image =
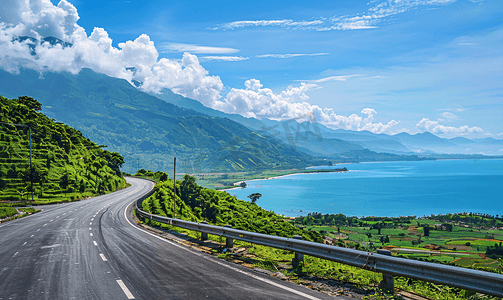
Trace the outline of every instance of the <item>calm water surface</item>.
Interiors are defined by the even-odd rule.
[[[440,160],[438,161],[396,162],[367,163],[338,165],[337,168],[346,167],[350,172],[303,174],[289,175],[275,179],[248,181],[248,188],[227,191],[232,195],[236,195],[240,199],[249,200],[246,196],[257,192],[263,195],[256,203],[265,209],[289,216],[305,215],[310,212],[318,212],[330,214],[342,213],[351,216],[386,216],[415,215],[419,216],[443,213],[474,212],[503,215],[503,160]]]

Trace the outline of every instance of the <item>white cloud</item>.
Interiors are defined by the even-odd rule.
[[[374,114],[378,114],[377,113],[374,109],[367,108],[365,108],[360,112],[362,113],[370,116]]]
[[[10,1],[0,3],[0,20],[4,21],[0,26],[0,67],[11,72],[17,72],[19,67],[31,68],[40,72],[49,71],[66,71],[76,74],[83,68],[90,68],[97,72],[130,81],[134,79],[144,83],[140,88],[147,92],[157,93],[166,88],[172,89],[176,93],[198,100],[209,99],[215,101],[220,98],[220,94],[223,89],[223,84],[218,76],[209,76],[207,71],[201,66],[197,57],[188,53],[184,54],[181,62],[164,59],[159,59],[159,54],[154,44],[146,34],[141,35],[133,41],[120,42],[117,48],[112,46],[112,40],[104,29],[95,27],[89,38],[83,28],[76,23],[79,18],[77,11],[73,5],[63,0],[55,7],[49,0],[19,1]],[[59,44],[41,43],[41,37],[53,36],[73,45],[65,47]],[[30,54],[30,40],[20,41],[13,39],[18,36],[29,36],[37,39],[34,48],[36,55]],[[223,48],[219,51],[230,51],[231,48]],[[205,51],[218,51],[214,48]],[[134,68],[133,72],[125,68]]]
[[[239,49],[223,47],[215,47],[195,45],[190,44],[176,43],[167,43],[160,47],[166,49],[170,51],[182,52],[186,52],[198,54],[231,54],[236,53],[240,51]]]
[[[290,87],[278,94],[267,88],[263,88],[259,80],[251,79],[245,82],[246,89],[233,89],[220,101],[223,84],[218,76],[209,76],[208,71],[203,68],[195,55],[184,53],[182,61],[175,61],[163,58],[159,60],[159,54],[153,42],[148,35],[143,34],[134,40],[121,43],[114,47],[111,39],[105,29],[95,28],[88,37],[83,28],[76,23],[79,18],[77,11],[73,5],[63,0],[56,7],[48,0],[37,0],[28,2],[1,2],[0,7],[1,18],[4,22],[0,24],[0,67],[12,72],[16,72],[20,66],[40,71],[67,71],[76,74],[83,68],[90,68],[98,72],[130,81],[135,80],[142,82],[141,89],[148,92],[158,93],[167,88],[178,94],[198,100],[205,105],[222,111],[260,118],[287,119],[313,113],[319,122],[333,128],[340,128],[356,130],[369,130],[376,133],[387,132],[400,122],[392,120],[385,124],[372,122],[376,111],[370,108],[364,108],[361,112],[362,116],[356,115],[344,116],[336,114],[333,109],[319,107],[306,102],[309,98],[306,94],[307,90],[319,88],[316,82],[343,81],[358,75],[334,76],[320,79],[294,87]],[[237,49],[171,43],[164,47],[169,50],[219,54],[236,53]],[[288,26],[310,26],[320,24],[320,21],[310,21],[294,22],[290,20],[256,22],[253,26],[264,26],[274,24],[288,24]],[[71,46],[55,45],[41,42],[42,37],[53,36],[72,44]],[[210,60],[238,61],[248,58],[236,56],[206,56],[201,59]],[[36,55],[31,55],[30,40],[22,41],[12,39],[17,36],[29,36],[39,40],[33,45]],[[314,53],[312,54],[284,54],[276,56],[283,58],[312,55],[327,55],[327,53]],[[238,27],[246,24],[233,24]]]
[[[416,128],[424,131],[428,131],[434,133],[446,134],[455,135],[465,135],[471,133],[481,133],[484,131],[480,127],[476,126],[472,127],[464,126],[457,127],[440,125],[439,121],[434,121],[424,118],[416,124]]]
[[[457,119],[457,116],[450,112],[446,111],[446,112],[441,113],[443,114],[439,114],[444,118],[451,120],[452,119]]]
[[[22,1],[9,0],[0,2],[0,19],[5,25],[9,27],[12,34],[19,36],[31,36],[35,37],[44,36],[53,36],[66,41],[78,28],[76,22],[79,18],[77,11],[74,6],[69,3],[65,0],[60,1],[58,5],[54,6],[49,0],[27,1]]]
[[[363,76],[359,74],[352,74],[354,75],[350,75],[332,76],[323,78],[315,80],[305,80],[309,82],[319,83],[335,81],[347,81],[347,79],[354,77]]]
[[[296,87],[289,87],[280,93],[276,93],[269,89],[263,87],[259,80],[251,79],[245,82],[245,89],[237,89],[233,88],[222,101],[206,101],[202,103],[209,107],[229,113],[240,114],[246,117],[265,118],[277,120],[281,120],[297,118],[304,115],[313,114],[317,122],[333,128],[341,128],[351,130],[368,130],[376,133],[389,132],[391,128],[400,123],[394,120],[392,120],[386,124],[373,122],[373,117],[377,112],[371,108],[364,108],[361,112],[365,117],[359,116],[355,114],[348,116],[337,115],[332,108],[321,108],[316,105],[312,105],[306,102],[310,98],[305,94],[309,90],[318,88],[318,85],[302,83]]]
[[[237,21],[221,24],[209,29],[214,30],[232,30],[246,27],[267,26],[272,26],[290,29],[315,30],[318,31],[344,30],[356,30],[377,28],[383,19],[389,18],[395,15],[400,14],[423,7],[429,8],[442,6],[456,2],[456,0],[382,0],[375,0],[369,2],[370,7],[365,13],[357,13],[352,15],[336,16],[329,18],[322,17],[309,21],[295,21],[290,19],[270,20],[251,20]],[[483,1],[481,0],[470,0],[473,2]]]
[[[216,30],[220,29],[227,30],[231,30],[236,28],[240,28],[252,26],[287,26],[293,22],[293,20],[289,20],[283,19],[285,20],[267,20],[245,21],[236,21],[219,25],[213,28],[209,28],[207,29]]]
[[[330,53],[312,53],[308,54],[269,54],[257,55],[254,57],[261,58],[279,58],[284,59],[296,57],[307,56],[315,56],[330,55]]]
[[[199,58],[202,60],[209,61],[213,60],[220,61],[228,61],[232,62],[237,61],[247,60],[249,59],[248,57],[234,56],[204,56]]]
[[[369,130],[373,132],[385,132],[400,122],[392,120],[386,124],[372,122],[376,111],[370,108],[363,109],[360,116],[353,114],[349,116],[338,115],[332,110],[307,103],[308,98],[306,91],[319,88],[314,82],[343,81],[355,75],[327,77],[311,83],[301,83],[300,86],[290,87],[278,94],[263,86],[258,79],[250,79],[245,82],[246,89],[232,89],[222,101],[220,94],[225,87],[218,76],[209,76],[208,71],[203,68],[195,55],[185,52],[181,61],[160,58],[153,41],[144,33],[133,41],[127,41],[114,47],[111,39],[105,29],[95,27],[89,37],[83,28],[77,25],[78,16],[77,11],[72,5],[64,0],[54,7],[49,0],[35,0],[30,2],[16,2],[11,11],[4,3],[0,4],[1,19],[10,23],[0,23],[0,67],[12,72],[16,72],[20,66],[40,71],[67,71],[76,74],[83,68],[90,68],[98,72],[130,81],[135,80],[142,82],[141,89],[147,92],[158,93],[167,88],[178,94],[198,100],[205,105],[229,113],[237,113],[248,117],[267,118],[282,120],[313,113],[319,122],[331,127],[358,130]],[[234,53],[237,49],[199,46],[183,44],[167,44],[164,48],[175,51],[191,51],[195,53],[213,53],[217,54]],[[314,25],[320,23],[316,21],[294,22],[290,20],[280,21],[255,22],[255,26],[264,26],[269,24],[290,22],[290,26],[299,26]],[[205,60],[239,61],[248,58],[236,56],[203,56]],[[73,45],[66,46],[40,42],[42,37],[54,36]],[[30,41],[16,41],[13,37],[26,35],[36,38],[38,42],[34,45],[35,55],[30,54]],[[287,54],[283,57],[291,57],[307,55],[327,55],[324,53],[312,54]]]

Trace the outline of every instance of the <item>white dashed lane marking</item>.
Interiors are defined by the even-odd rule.
[[[123,291],[126,295],[128,299],[135,299],[131,292],[129,290],[123,282],[122,280],[117,280],[117,282],[122,289]]]
[[[97,246],[98,245],[96,241],[93,241],[94,245]]]
[[[31,235],[30,238],[34,236],[35,235]]]
[[[99,254],[102,259],[102,260],[106,262],[107,260],[105,256],[103,255],[105,254]]]
[[[90,236],[93,236],[93,233],[90,233]]]

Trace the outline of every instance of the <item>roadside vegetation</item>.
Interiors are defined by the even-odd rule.
[[[8,203],[1,203],[0,206],[0,223],[6,222],[9,221],[30,215],[36,213],[40,211],[32,207],[19,207],[18,204]],[[22,204],[20,205],[24,205],[26,204]]]
[[[169,179],[166,173],[143,170],[136,175],[150,174],[153,178],[162,179],[156,186],[154,194],[143,202],[143,210],[154,214],[197,222],[205,221],[215,225],[229,225],[244,230],[287,237],[300,234],[306,240],[369,251],[374,251],[379,248],[390,249],[395,256],[477,269],[503,274],[501,258],[492,258],[484,254],[491,248],[494,254],[503,249],[499,242],[503,240],[503,232],[495,227],[471,227],[461,221],[446,220],[444,216],[433,216],[426,218],[418,218],[414,216],[394,218],[369,217],[361,218],[338,215],[309,214],[308,216],[290,219],[262,209],[254,203],[239,200],[223,191],[217,191],[199,186],[191,176],[185,174],[184,179],[176,182],[176,196],[173,187],[173,181]],[[318,280],[334,280],[344,283],[349,283],[365,291],[367,299],[389,299],[393,297],[379,290],[378,286],[382,278],[382,274],[304,255],[304,263],[295,269],[291,263],[294,256],[292,252],[243,242],[235,241],[234,246],[240,254],[226,252],[223,245],[217,249],[210,249],[219,257],[245,265],[262,268],[278,274],[290,281],[308,285],[306,278]],[[410,292],[431,299],[494,299],[494,297],[482,296],[469,291],[401,277],[395,277],[395,287],[403,291]],[[200,233],[186,230],[146,219],[141,220],[148,225],[183,233],[195,239],[200,239]],[[485,216],[477,219],[476,225],[503,226],[501,220]],[[211,240],[224,244],[223,237],[208,235]],[[452,219],[459,218],[452,215]]]
[[[285,237],[291,237],[295,235],[302,235],[305,240],[323,242],[322,236],[317,232],[309,232],[296,227],[281,216],[263,209],[254,203],[239,200],[225,192],[204,188],[196,184],[194,177],[187,175],[180,181],[176,180],[176,195],[174,191],[173,180],[169,180],[168,175],[165,173],[160,175],[158,179],[164,179],[156,184],[153,195],[142,203],[143,210],[158,215],[172,217],[195,222],[205,221],[214,225],[231,225],[233,228]],[[146,223],[161,227],[169,226],[146,219]]]
[[[126,187],[126,182],[119,169],[124,161],[123,157],[117,153],[101,149],[106,146],[99,146],[83,136],[78,130],[49,118],[40,112],[41,104],[37,101],[29,97],[21,97],[17,99],[8,99],[0,96],[0,206],[5,207],[5,203],[14,203],[18,206],[25,202],[32,204],[45,204],[66,201],[73,201],[114,191]],[[16,126],[10,124],[28,125],[31,129],[32,157],[32,166],[30,169],[30,149],[29,128]],[[11,208],[5,208],[5,214],[13,213]]]

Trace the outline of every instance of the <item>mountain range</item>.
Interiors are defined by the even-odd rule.
[[[114,78],[84,68],[79,74],[49,72],[42,74],[29,69],[21,69],[18,74],[12,74],[0,69],[0,95],[11,98],[28,95],[42,103],[42,112],[48,116],[78,129],[87,137],[100,144],[107,145],[109,149],[121,153],[125,158],[124,170],[133,172],[141,167],[156,170],[165,170],[172,169],[173,157],[177,157],[179,171],[188,173],[216,171],[232,171],[273,168],[297,168],[319,163],[320,159],[292,149],[281,141],[266,133],[257,133],[239,123],[226,118],[214,117],[186,108],[182,108],[140,91],[125,80]]]
[[[139,167],[165,171],[172,168],[173,157],[177,157],[179,171],[188,173],[236,171],[266,169],[302,168],[310,165],[327,163],[325,161],[414,160],[446,154],[477,154],[502,155],[503,141],[491,138],[471,140],[461,137],[451,139],[441,138],[429,132],[415,134],[401,133],[393,135],[377,134],[367,131],[335,130],[307,119],[276,121],[265,119],[246,118],[236,114],[229,114],[206,107],[199,102],[165,90],[155,95],[144,93],[125,80],[114,78],[84,68],[79,74],[47,72],[41,73],[28,69],[20,69],[16,75],[0,69],[0,95],[9,98],[24,96],[33,97],[43,104],[43,114],[67,124],[81,131],[84,135],[100,144],[107,145],[111,151],[120,152],[125,158],[124,171],[135,172]]]
[[[164,90],[162,94],[156,94],[155,96],[175,105],[191,109],[211,116],[228,118],[255,130],[266,130],[273,135],[291,145],[293,140],[296,148],[315,156],[330,156],[336,153],[343,153],[354,150],[368,149],[380,153],[384,152],[393,154],[406,155],[473,154],[503,155],[503,140],[498,140],[490,137],[483,139],[471,139],[459,137],[449,139],[439,137],[429,132],[411,134],[404,132],[392,135],[382,133],[376,134],[369,131],[355,131],[340,129],[332,129],[320,124],[302,124],[298,125],[289,120],[280,122],[266,119],[260,120],[253,118],[246,118],[237,114],[229,114],[206,107],[198,101],[175,94],[168,90]],[[289,131],[284,129],[290,127]],[[306,121],[302,123],[310,123]]]

